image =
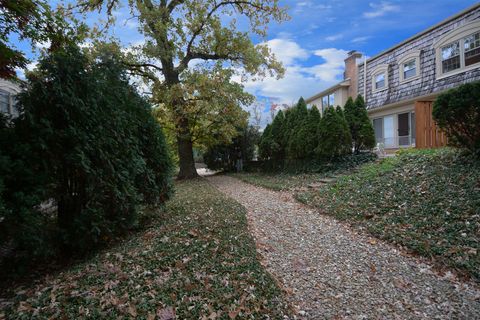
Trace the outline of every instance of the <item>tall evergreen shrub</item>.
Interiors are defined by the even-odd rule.
[[[129,83],[126,73],[113,57],[106,55],[100,56],[92,63],[76,47],[70,46],[42,59],[39,64],[38,71],[28,77],[27,90],[18,97],[21,115],[16,124],[15,130],[20,143],[28,146],[29,162],[35,173],[47,179],[42,185],[43,200],[54,199],[57,206],[56,221],[60,232],[56,242],[67,253],[73,251],[83,251],[117,233],[136,225],[140,208],[144,205],[159,205],[167,199],[171,190],[171,162],[168,156],[164,137],[160,127],[152,118],[150,106]]]
[[[375,144],[374,128],[368,116],[365,103],[361,95],[358,95],[354,102],[350,96],[345,105],[344,110],[345,118],[349,126],[350,134],[351,134],[354,151],[357,155],[362,150],[369,150],[373,148]]]
[[[327,159],[350,154],[351,150],[352,142],[349,128],[341,109],[336,109],[333,107],[329,107],[325,109],[323,116],[320,121],[318,129],[318,145],[316,152],[319,158],[323,159]]]

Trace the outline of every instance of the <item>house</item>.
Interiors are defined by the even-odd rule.
[[[0,112],[9,116],[14,117],[18,117],[18,112],[14,106],[16,101],[15,97],[21,90],[20,86],[10,81],[5,80],[0,78]]]
[[[480,80],[480,3],[475,5],[453,16],[370,58],[366,62],[358,64],[358,84],[357,91],[364,95],[369,116],[372,120],[375,131],[376,142],[383,143],[386,149],[395,149],[405,147],[430,148],[446,145],[446,137],[436,126],[432,118],[432,104],[440,93],[465,83]]]
[[[329,106],[344,106],[348,98],[351,97],[355,99],[358,93],[358,74],[357,59],[361,58],[363,55],[355,51],[350,51],[347,58],[345,60],[345,64],[344,79],[340,82],[305,100],[308,105],[316,105],[322,114],[325,109]]]

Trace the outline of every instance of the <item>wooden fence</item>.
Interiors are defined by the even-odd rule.
[[[416,132],[416,148],[432,148],[446,146],[447,144],[447,138],[445,134],[438,128],[435,122],[432,117],[432,112],[433,102],[429,101],[416,101],[415,104]]]

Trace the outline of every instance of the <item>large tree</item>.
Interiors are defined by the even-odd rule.
[[[24,53],[14,46],[10,41],[12,37],[22,40],[28,40],[33,43],[49,42],[53,50],[66,41],[65,31],[70,29],[64,22],[60,14],[51,10],[47,2],[42,0],[0,0],[0,78],[15,78],[15,69],[20,68],[25,68],[28,61]]]
[[[138,19],[140,31],[145,38],[145,42],[136,48],[139,54],[132,55],[127,63],[131,69],[148,80],[152,87],[154,101],[165,108],[165,116],[173,120],[177,139],[180,171],[178,177],[182,179],[196,177],[192,148],[199,125],[211,138],[216,134],[230,139],[235,133],[235,124],[239,118],[234,114],[242,114],[234,108],[252,101],[252,97],[245,94],[241,85],[233,82],[233,77],[249,76],[256,78],[269,74],[279,76],[283,74],[283,69],[263,40],[266,36],[267,26],[271,20],[280,22],[288,18],[285,10],[278,5],[278,0],[147,0],[129,1],[133,18]],[[82,0],[78,5],[91,9],[100,9],[106,6],[111,11],[119,1],[115,0],[94,1]],[[254,44],[252,38],[259,40],[260,44]]]

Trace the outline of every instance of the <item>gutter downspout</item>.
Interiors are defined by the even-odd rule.
[[[364,56],[364,97],[365,105],[367,102],[367,97],[366,93],[367,87],[366,85],[367,81],[367,59],[365,53]]]

